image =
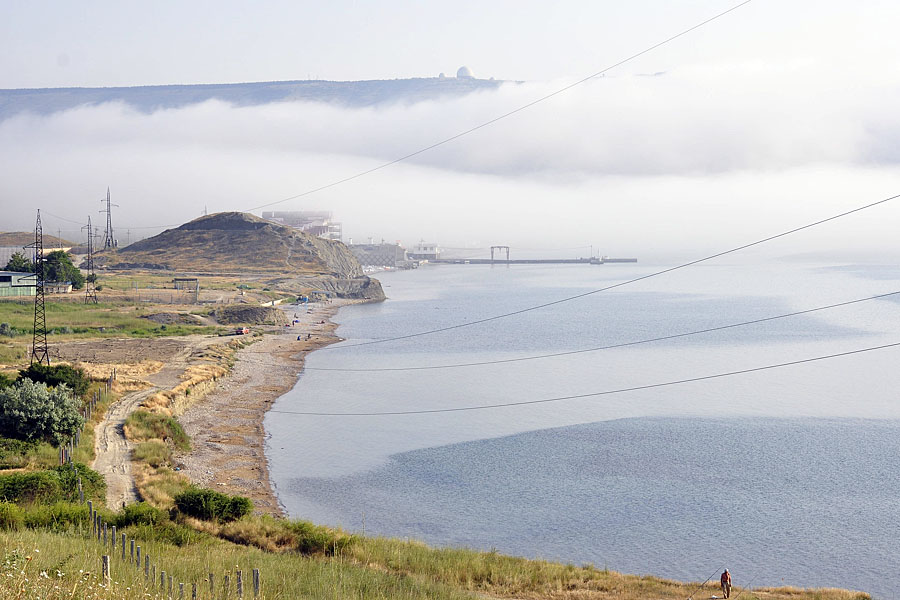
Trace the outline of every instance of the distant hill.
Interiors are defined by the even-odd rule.
[[[315,289],[333,292],[341,296],[383,299],[380,284],[364,275],[360,264],[346,246],[338,241],[326,240],[246,213],[226,212],[200,217],[183,225],[119,249],[100,252],[94,257],[98,266],[114,269],[156,269],[194,273],[233,273],[262,274],[285,289],[300,291]]]
[[[34,243],[35,235],[33,231],[31,232],[0,232],[0,247],[25,246]],[[43,247],[68,248],[76,247],[75,243],[55,236],[43,234]]]
[[[457,97],[479,91],[496,89],[503,82],[483,79],[446,77],[358,81],[289,81],[219,84],[167,85],[132,87],[84,88],[0,89],[0,120],[25,111],[44,115],[84,105],[94,105],[107,102],[123,102],[143,112],[180,107],[215,99],[241,106],[250,106],[275,102],[298,101],[318,102],[357,107],[394,103],[412,103],[448,97]]]

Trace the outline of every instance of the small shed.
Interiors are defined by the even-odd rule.
[[[44,287],[45,293],[56,294],[60,294],[71,293],[73,289],[73,286],[71,282],[45,282]]]
[[[173,278],[174,288],[177,290],[184,290],[195,291],[199,289],[199,282],[198,278]]]
[[[32,273],[26,273],[6,271],[0,271],[0,297],[27,296],[36,296],[36,276]]]

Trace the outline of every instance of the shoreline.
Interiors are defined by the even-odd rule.
[[[299,323],[291,327],[282,327],[283,333],[266,332],[262,339],[237,351],[233,368],[204,399],[188,408],[178,419],[191,439],[192,450],[177,456],[176,461],[179,468],[193,483],[228,494],[245,496],[253,501],[255,513],[283,517],[287,516],[269,477],[268,459],[265,452],[267,436],[263,424],[265,416],[275,401],[293,388],[297,383],[309,353],[342,340],[333,333],[338,326],[331,319],[341,307],[365,301],[339,299],[327,304],[312,305],[305,310],[301,307],[286,311],[297,315]],[[311,340],[297,340],[297,335],[311,334]]]

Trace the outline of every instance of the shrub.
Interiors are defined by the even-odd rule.
[[[15,380],[0,372],[0,389],[12,386],[14,384]]]
[[[22,528],[25,522],[24,511],[16,504],[9,502],[0,502],[0,528],[7,530],[17,530]]]
[[[51,502],[62,500],[62,488],[58,475],[51,471],[39,471],[28,473],[17,473],[0,476],[0,499],[10,502],[22,503]]]
[[[128,429],[129,437],[134,440],[146,440],[159,439],[170,442],[176,448],[183,451],[190,451],[190,440],[179,423],[172,417],[157,413],[152,413],[145,410],[136,410],[127,417],[125,425]]]
[[[0,336],[9,337],[13,337],[17,335],[17,330],[9,325],[10,324],[5,322],[0,324]]]
[[[83,370],[69,365],[56,365],[50,366],[37,363],[33,363],[27,369],[19,370],[20,377],[27,378],[34,382],[40,382],[52,387],[64,384],[78,396],[82,396],[87,393],[90,383]]]
[[[48,505],[33,505],[28,508],[24,516],[25,525],[29,528],[43,528],[57,531],[70,529],[74,525],[89,524],[90,520],[89,511],[87,505],[70,502],[56,502]]]
[[[37,442],[5,438],[0,438],[0,467],[5,468],[12,468],[25,466],[28,461],[27,456],[37,448]]]
[[[74,502],[79,500],[77,481],[80,476],[85,499],[95,499],[105,501],[106,495],[106,483],[104,477],[96,471],[81,463],[73,463],[69,465],[56,466],[50,471],[55,473],[59,478],[63,496],[62,499]]]
[[[250,513],[253,507],[252,503],[248,498],[240,496],[231,496],[207,489],[192,486],[174,497],[175,506],[178,511],[186,515],[205,520],[231,521],[239,519]]]
[[[64,384],[50,390],[44,383],[35,383],[29,379],[25,378],[17,381],[13,386],[0,389],[0,436],[23,440],[35,440],[46,441],[58,447],[73,436],[83,423],[83,418],[79,413],[79,404]]]
[[[113,522],[117,527],[123,527],[135,525],[156,525],[165,521],[169,518],[165,512],[145,502],[140,502],[128,505],[119,513],[114,517]]]
[[[330,555],[340,552],[351,545],[354,540],[353,536],[340,530],[336,530],[314,524],[307,521],[298,520],[287,522],[288,528],[297,535],[296,550],[304,554],[316,554],[320,553]]]

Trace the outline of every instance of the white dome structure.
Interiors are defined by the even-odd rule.
[[[474,75],[470,69],[466,66],[463,66],[458,69],[457,74],[457,78],[461,79],[465,78],[469,78],[474,79]]]

